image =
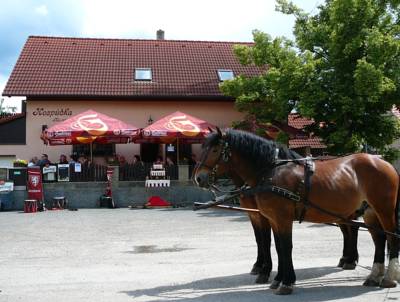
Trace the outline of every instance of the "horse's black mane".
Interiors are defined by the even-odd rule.
[[[302,156],[284,146],[280,145],[273,141],[261,137],[245,131],[231,129],[227,129],[225,136],[225,140],[229,145],[231,149],[239,153],[246,160],[252,163],[257,167],[270,167],[274,164],[275,160],[276,149],[280,150],[278,155],[279,159],[297,159],[302,158]],[[220,137],[219,133],[212,133],[207,138],[203,145],[205,147],[216,145],[219,141]]]

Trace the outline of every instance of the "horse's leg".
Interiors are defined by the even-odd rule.
[[[338,267],[341,267],[346,270],[350,270],[355,269],[359,259],[359,256],[357,247],[358,237],[358,233],[359,227],[350,225],[339,225],[343,235],[344,243],[343,251],[343,255],[339,262]],[[352,220],[356,220],[366,212],[368,208],[368,204],[364,201],[359,209],[352,215],[348,219]]]
[[[399,239],[394,236],[390,235],[386,235],[387,243],[388,241],[389,257],[389,262],[387,270],[384,277],[379,286],[385,288],[396,287],[397,285],[396,281],[400,283],[400,273],[398,257],[399,255]]]
[[[387,288],[396,287],[397,285],[396,281],[400,281],[400,275],[398,259],[399,251],[399,239],[395,236],[388,234],[385,235],[381,233],[373,235],[374,241],[375,245],[375,255],[373,267],[371,275],[368,277],[367,282],[376,270],[379,276],[384,268],[384,264],[385,240],[388,244],[389,254],[389,263],[385,274],[379,285],[380,287]],[[368,215],[363,215],[368,219],[376,215],[377,225],[381,225],[383,230],[394,233],[398,232],[398,228],[396,220],[398,215],[394,213],[396,209],[384,209],[379,207],[383,204],[381,203],[374,203],[375,206],[374,211],[369,211]],[[378,237],[376,240],[374,237]]]
[[[338,267],[343,267],[347,259],[348,251],[348,244],[350,233],[349,235],[349,230],[347,226],[348,225],[340,224],[339,225],[339,226],[343,236],[343,246],[342,257],[341,257],[337,266]]]
[[[278,256],[278,266],[277,273],[270,285],[270,289],[278,289],[282,281],[282,277],[283,273],[282,272],[283,267],[282,260],[283,262],[283,258],[281,255],[280,239],[276,232],[274,230],[273,232],[274,238],[276,251]]]
[[[257,245],[257,257],[256,261],[253,266],[251,272],[249,273],[253,275],[257,275],[262,271],[263,259],[263,245],[262,230],[258,222],[252,215],[249,215],[249,216],[253,229]]]
[[[282,275],[282,282],[278,289],[276,290],[275,294],[280,295],[287,295],[293,293],[293,286],[296,280],[292,259],[292,246],[293,248],[292,239],[292,232],[288,233],[286,232],[278,234],[279,238],[280,250],[279,258],[280,256],[282,259],[282,266],[283,266],[281,271]]]
[[[356,268],[357,263],[359,259],[358,249],[357,248],[359,227],[355,226],[348,226],[348,230],[350,234],[350,236],[348,244],[348,249],[347,260],[344,265],[343,268],[345,270],[352,270]]]
[[[275,294],[280,295],[287,295],[293,293],[293,286],[296,280],[292,259],[292,220],[286,221],[282,221],[280,218],[279,223],[279,227],[275,222],[272,226],[274,233],[275,243],[278,254],[278,272],[274,280],[271,284],[270,288],[274,289],[276,288]]]
[[[259,215],[260,220],[262,243],[262,253],[263,261],[261,270],[256,280],[256,283],[261,284],[267,283],[272,269],[271,248],[271,227],[268,220],[264,217],[261,215]]]
[[[386,239],[385,235],[381,232],[373,229],[368,229],[371,235],[375,246],[375,251],[373,265],[370,275],[368,276],[363,285],[366,286],[379,286],[383,278],[385,269],[384,265],[385,253],[385,247]],[[375,214],[372,210],[368,210],[364,216],[364,220],[366,224],[375,227],[381,228],[380,224]]]
[[[345,270],[352,270],[356,267],[359,257],[357,248],[358,234],[358,226],[353,226],[341,224],[339,226],[342,232],[343,236],[343,254],[339,262],[338,267],[342,267]]]
[[[386,239],[388,243],[389,255],[389,263],[385,275],[380,284],[380,288],[381,287],[385,288],[396,287],[397,285],[396,281],[400,283],[400,273],[398,257],[399,255],[399,244],[400,244],[399,240],[400,239],[395,236],[391,235],[386,235]]]

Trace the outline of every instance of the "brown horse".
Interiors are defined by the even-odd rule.
[[[250,273],[254,275],[258,275],[255,282],[259,284],[267,283],[273,266],[271,255],[271,227],[268,219],[259,213],[251,211],[249,211],[248,214],[254,233],[257,245],[257,258],[252,268]],[[343,235],[343,251],[338,266],[346,270],[352,270],[356,267],[359,257],[357,248],[358,234],[358,226],[344,225],[339,225],[341,231]],[[213,180],[215,181],[223,176],[231,179],[236,188],[236,190],[244,185],[244,181],[227,165],[218,165],[216,169],[213,170]],[[243,193],[240,197],[240,207],[247,209],[257,209],[257,204],[254,196],[244,196]],[[348,219],[353,220],[364,214],[365,209],[361,208]],[[303,157],[295,152],[290,152],[289,154],[291,159],[299,159]],[[195,169],[193,174],[195,176]]]
[[[400,278],[398,266],[399,242],[397,235],[399,230],[397,198],[399,186],[399,177],[395,169],[388,163],[376,156],[365,154],[354,154],[349,156],[316,163],[316,167],[308,197],[309,203],[303,220],[316,223],[343,223],[344,218],[350,217],[360,206],[364,199],[372,210],[363,218],[367,224],[380,226],[387,234],[375,228],[370,230],[375,246],[375,255],[371,273],[363,284],[369,286],[394,287]],[[219,165],[227,165],[247,184],[253,189],[252,194],[262,215],[268,219],[273,230],[278,256],[278,272],[270,287],[277,289],[275,294],[291,294],[296,280],[292,259],[292,233],[293,221],[298,219],[306,205],[300,202],[295,202],[267,189],[273,186],[296,192],[301,191],[304,177],[304,167],[300,161],[278,164],[277,158],[291,158],[291,151],[285,148],[280,148],[273,142],[246,132],[229,130],[224,135],[220,131],[210,134],[203,146],[203,154],[193,177],[200,187],[209,187],[209,175]],[[384,260],[386,239],[390,250],[388,267],[385,274]]]

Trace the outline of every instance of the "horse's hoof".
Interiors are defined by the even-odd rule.
[[[380,283],[378,281],[371,279],[366,279],[363,284],[363,286],[372,287],[376,287],[380,286]]]
[[[276,280],[273,280],[271,283],[269,288],[272,289],[278,289],[279,286],[281,282]]]
[[[252,275],[257,275],[261,273],[262,269],[262,267],[254,265],[250,273]]]
[[[287,285],[281,284],[283,285],[280,285],[278,289],[274,292],[277,295],[288,295],[292,294],[293,290],[293,285]]]
[[[338,265],[337,266],[337,267],[341,267],[342,268],[344,266],[345,262],[344,258],[341,258],[339,261]]]
[[[379,285],[382,288],[392,288],[397,286],[397,283],[395,281],[387,279],[383,278]]]
[[[356,267],[356,263],[354,262],[350,263],[344,263],[342,267],[343,270],[354,270]]]
[[[269,274],[261,273],[260,273],[256,279],[255,283],[258,284],[264,284],[268,283],[269,278]]]

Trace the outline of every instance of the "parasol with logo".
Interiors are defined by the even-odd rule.
[[[92,147],[93,143],[103,144],[114,143],[127,143],[132,142],[139,134],[139,129],[136,127],[116,119],[92,110],[88,110],[70,118],[47,129],[42,133],[41,138],[46,144],[54,145],[90,144],[91,154],[92,159]]]
[[[142,130],[142,134],[140,138],[135,139],[136,144],[145,142],[154,143],[160,143],[169,144],[175,142],[177,143],[177,156],[179,159],[179,143],[185,143],[189,144],[202,143],[206,135],[210,133],[209,128],[215,128],[215,126],[205,121],[185,113],[178,111],[160,119]]]

